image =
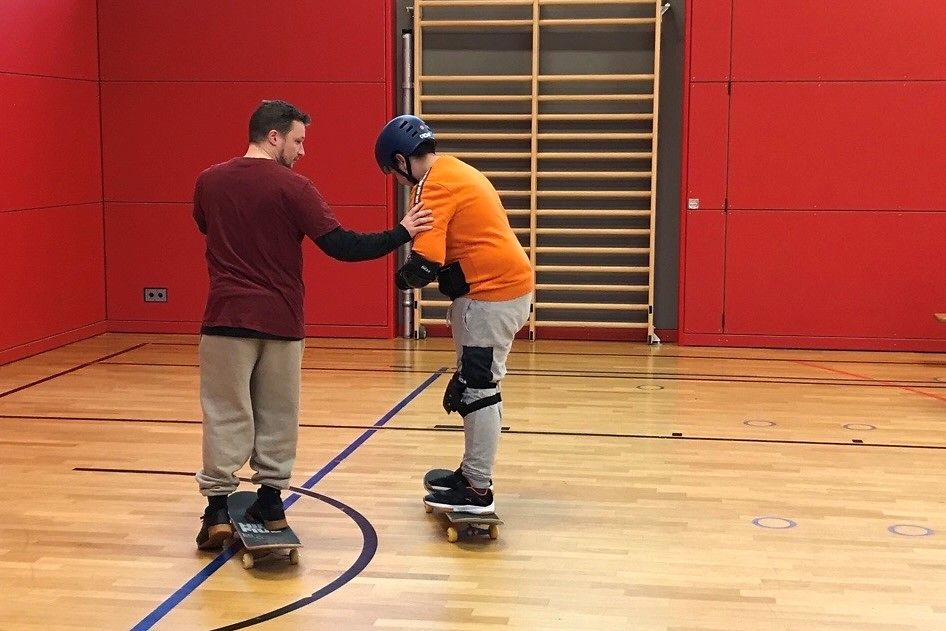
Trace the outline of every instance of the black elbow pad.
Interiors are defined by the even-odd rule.
[[[408,259],[405,263],[397,272],[395,276],[396,285],[399,289],[404,290],[423,287],[435,280],[440,269],[440,265],[412,251]]]

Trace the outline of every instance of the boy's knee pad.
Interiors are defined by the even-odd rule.
[[[460,373],[456,371],[448,384],[443,399],[443,407],[448,414],[456,411],[463,417],[478,410],[497,404],[501,401],[501,394],[498,390],[495,394],[483,396],[467,403],[462,402],[464,392],[469,388],[482,389],[494,389],[498,385],[494,382],[490,382],[471,384],[466,381]]]

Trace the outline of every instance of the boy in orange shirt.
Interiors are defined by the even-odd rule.
[[[464,419],[465,448],[462,464],[454,473],[431,482],[432,492],[424,500],[427,505],[438,509],[482,514],[495,511],[491,480],[501,431],[502,402],[499,384],[506,372],[506,362],[515,334],[527,322],[534,288],[533,272],[530,261],[512,230],[497,191],[483,174],[453,156],[437,154],[434,134],[422,119],[404,114],[390,121],[380,132],[375,149],[375,158],[384,173],[393,173],[399,184],[412,187],[412,198],[433,213],[433,229],[415,237],[409,258],[396,274],[396,285],[403,290],[423,287],[437,279],[440,291],[452,300],[448,315],[457,352],[457,368],[442,399],[446,413],[457,411]]]

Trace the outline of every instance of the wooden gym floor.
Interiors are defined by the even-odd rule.
[[[256,629],[547,630],[946,630],[946,355],[927,354],[716,349],[612,343],[516,342],[505,387],[505,431],[496,478],[499,539],[446,541],[444,520],[424,514],[421,479],[427,468],[456,466],[463,446],[457,415],[445,416],[439,404],[453,358],[451,341],[306,340],[299,453],[293,485],[310,489],[287,512],[305,546],[299,567],[276,561],[246,572],[236,558],[198,552],[193,544],[203,505],[192,476],[201,461],[196,337],[107,334],[0,368],[0,474],[5,492],[0,531],[0,630]]]

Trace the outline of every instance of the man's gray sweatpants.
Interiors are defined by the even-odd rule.
[[[203,468],[197,475],[200,492],[205,496],[228,494],[236,490],[239,482],[234,473],[248,461],[255,472],[252,482],[284,490],[288,487],[296,454],[303,341],[286,341],[202,335],[199,344],[200,368],[200,395],[203,414]]]

